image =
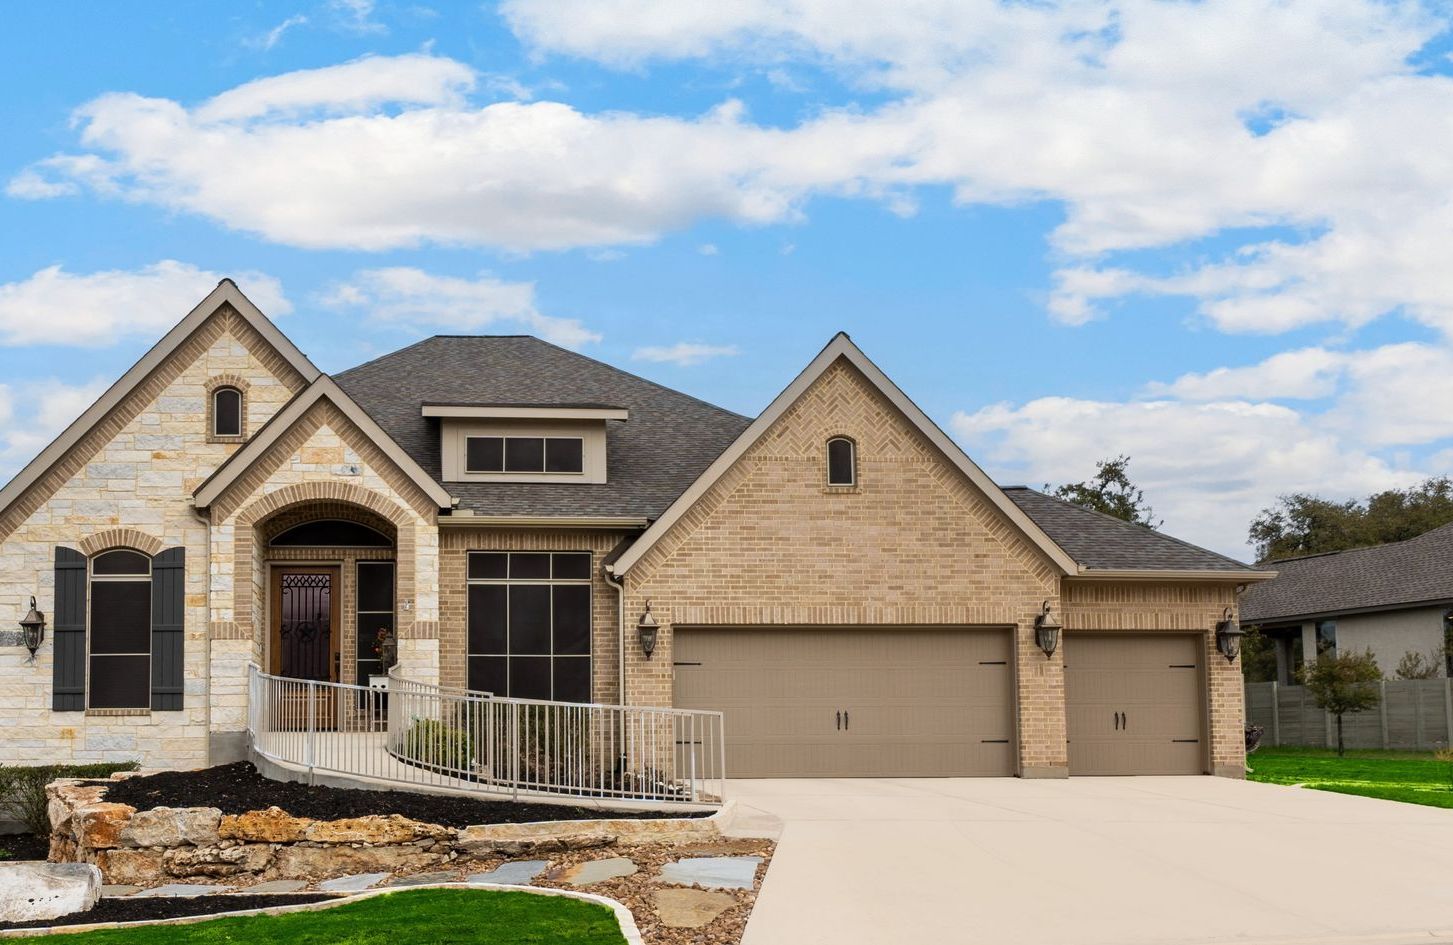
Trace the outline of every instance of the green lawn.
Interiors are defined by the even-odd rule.
[[[253,945],[404,945],[408,943],[442,943],[446,945],[625,945],[614,913],[605,906],[572,898],[486,890],[438,889],[403,892],[361,900],[321,911],[229,918],[191,924],[148,926],[25,939],[55,945]]]
[[[1450,766],[1435,760],[1431,753],[1369,750],[1348,750],[1340,760],[1334,750],[1317,748],[1275,747],[1261,749],[1249,756],[1248,763],[1253,770],[1248,776],[1251,780],[1280,784],[1303,784],[1310,788],[1453,809],[1453,790],[1450,786]]]

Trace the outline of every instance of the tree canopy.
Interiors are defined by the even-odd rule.
[[[1095,475],[1088,480],[1062,485],[1056,488],[1046,484],[1045,489],[1056,497],[1080,506],[1137,524],[1158,528],[1162,521],[1155,518],[1153,510],[1146,501],[1142,490],[1135,486],[1128,476],[1129,455],[1121,455],[1097,462]]]
[[[1266,560],[1337,551],[1408,539],[1453,521],[1453,480],[1442,475],[1405,490],[1387,490],[1373,494],[1365,500],[1335,501],[1304,493],[1284,495],[1272,506],[1263,510],[1250,524],[1249,538],[1256,547],[1259,560]]]

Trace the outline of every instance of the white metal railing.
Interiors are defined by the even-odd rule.
[[[317,771],[348,774],[406,785],[442,787],[517,797],[530,794],[697,805],[720,805],[724,793],[725,753],[722,713],[657,707],[570,703],[508,698],[480,692],[453,690],[390,675],[387,689],[272,676],[250,666],[249,732],[254,750],[264,758]]]

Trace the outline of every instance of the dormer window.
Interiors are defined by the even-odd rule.
[[[581,474],[584,469],[584,437],[535,436],[466,436],[465,473],[542,473]]]
[[[217,438],[240,438],[243,434],[243,393],[237,386],[225,385],[213,389],[210,395],[210,436]]]
[[[827,485],[835,487],[850,487],[857,485],[856,472],[856,454],[855,443],[848,437],[835,437],[827,441]]]

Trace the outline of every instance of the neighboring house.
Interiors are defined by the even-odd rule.
[[[841,333],[756,419],[743,417],[530,337],[435,337],[330,378],[318,369],[227,279],[0,493],[0,624],[15,628],[34,594],[50,625],[33,664],[21,646],[0,647],[1,762],[138,758],[150,766],[196,766],[241,758],[246,753],[249,663],[283,676],[353,682],[381,672],[378,631],[397,630],[399,674],[422,682],[544,699],[725,709],[729,776],[1243,773],[1242,673],[1217,651],[1216,631],[1243,584],[1270,576],[1201,548],[1022,489],[1000,489]],[[634,627],[648,607],[662,625],[654,654],[644,653]],[[1037,644],[1036,621],[1064,624],[1063,642],[1048,655]]]
[[[1371,547],[1267,562],[1279,574],[1275,579],[1250,587],[1240,599],[1243,623],[1256,626],[1275,643],[1277,682],[1292,684],[1303,661],[1323,651],[1361,652],[1370,648],[1386,676],[1392,676],[1405,653],[1414,652],[1432,660],[1442,674],[1449,675],[1453,662],[1446,649],[1453,622],[1453,527],[1448,524],[1411,539]]]

